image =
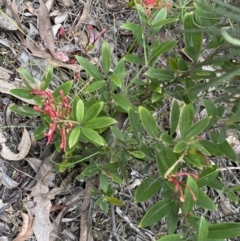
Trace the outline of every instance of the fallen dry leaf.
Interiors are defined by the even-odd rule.
[[[32,226],[33,222],[33,217],[31,217],[28,215],[24,213],[21,213],[21,214],[23,221],[22,227],[21,231],[13,241],[24,241],[28,239],[32,236],[33,232]]]
[[[59,4],[66,7],[73,7],[74,5],[74,1],[72,0],[58,0]]]
[[[50,235],[53,230],[53,226],[49,219],[50,210],[52,205],[50,200],[47,198],[47,194],[49,190],[49,188],[42,178],[32,189],[31,196],[33,198],[35,205],[28,210],[32,216],[33,214],[35,218],[33,224],[33,231],[36,237],[37,241],[48,241],[50,237]]]
[[[16,182],[7,175],[7,169],[4,164],[4,162],[1,158],[0,160],[0,179],[2,183],[6,188],[11,189],[15,188],[21,184]]]
[[[6,145],[7,144],[3,143],[0,144],[2,147],[0,154],[4,159],[13,161],[17,161],[21,160],[26,157],[29,152],[31,145],[31,140],[29,135],[26,129],[24,127],[24,129],[21,141],[18,147],[19,153],[15,153],[10,150]]]

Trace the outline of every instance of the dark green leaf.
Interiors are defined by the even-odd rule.
[[[79,138],[80,134],[80,128],[79,126],[74,128],[73,128],[70,133],[68,139],[68,144],[70,150],[77,142]]]
[[[91,84],[85,88],[85,91],[89,93],[93,92],[100,89],[105,85],[105,81],[103,80],[98,80],[100,81],[96,81]]]
[[[224,153],[224,155],[231,159],[232,161],[237,162],[238,159],[235,152],[234,151],[231,145],[225,140],[223,143],[217,145],[220,150]]]
[[[187,147],[188,146],[186,142],[181,141],[179,142],[175,145],[173,152],[174,151],[176,153],[180,153],[184,151]]]
[[[173,203],[172,199],[164,199],[160,201],[159,201],[150,208],[146,213],[141,221],[139,225],[139,227],[143,228],[144,227],[151,226],[158,222],[159,221],[168,213],[171,208],[173,204]]]
[[[144,62],[142,58],[141,58],[137,55],[131,54],[127,54],[124,56],[124,60],[131,63],[138,64],[142,64]]]
[[[138,111],[132,108],[129,108],[128,113],[129,120],[133,131],[134,136],[138,139],[141,139],[142,133],[142,127],[140,121],[140,117]]]
[[[180,126],[180,132],[183,138],[187,134],[188,130],[192,124],[194,117],[194,108],[192,104],[188,104],[183,107],[180,119],[179,128]]]
[[[171,49],[176,45],[177,41],[176,40],[172,40],[167,42],[161,43],[152,50],[152,54],[149,59],[149,64],[151,65],[160,55],[161,57],[161,54],[165,53]]]
[[[105,74],[108,74],[110,68],[111,58],[111,50],[109,45],[105,40],[102,45],[102,52],[101,57],[102,55],[102,61],[103,67]]]
[[[154,68],[150,69],[143,74],[149,77],[149,78],[158,80],[159,82],[163,82],[173,80],[174,78],[174,74],[167,70],[165,70],[158,68],[156,68],[152,69]]]
[[[47,133],[49,128],[45,126],[41,126],[37,128],[34,132],[34,140],[40,140],[40,139],[44,138],[44,134]]]
[[[34,108],[26,106],[21,106],[13,104],[13,105],[10,106],[10,109],[11,111],[20,115],[31,117],[37,116],[41,114],[40,113],[32,109]]]
[[[209,225],[208,239],[209,238],[217,239],[228,238],[234,238],[240,236],[240,223],[232,223],[229,222],[225,223],[221,223],[213,224]]]
[[[176,231],[178,220],[179,204],[178,202],[174,202],[172,207],[170,211],[167,213],[166,217],[166,221],[168,234],[172,234]]]
[[[117,94],[112,94],[112,97],[116,104],[122,108],[127,112],[128,112],[128,110],[131,106],[131,102],[125,97],[123,95]]]
[[[33,95],[30,94],[30,90],[26,89],[11,89],[9,92],[14,96],[18,98],[18,97],[24,99],[33,99]]]
[[[105,145],[105,142],[103,138],[95,131],[91,129],[86,127],[82,127],[82,134],[90,141],[95,144],[101,145]]]
[[[159,24],[159,22],[165,20],[167,16],[167,8],[163,8],[159,11],[158,11],[153,21],[152,22],[152,26],[150,28],[150,36],[153,36],[157,34],[160,30],[162,26],[162,25]]]
[[[147,132],[150,136],[155,138],[157,137],[159,133],[158,131],[158,127],[156,123],[156,121],[150,112],[145,108],[141,106],[139,108],[139,113],[141,122],[143,127]]]
[[[193,137],[195,137],[203,132],[208,126],[211,120],[211,117],[206,117],[208,118],[205,118],[195,123],[188,129],[184,138],[189,139]]]
[[[19,73],[23,82],[28,89],[30,90],[35,89],[37,89],[37,85],[38,87],[37,83],[31,75],[25,68],[21,67],[16,70],[19,72]],[[36,86],[36,88],[33,87]]]
[[[205,209],[212,210],[217,210],[217,208],[213,201],[208,195],[203,192],[204,191],[199,190],[199,193],[198,198],[196,204],[196,205]]]
[[[208,234],[208,225],[209,225],[205,218],[202,216],[201,216],[199,224],[198,237],[198,239],[196,240],[201,241],[206,241]]]
[[[103,75],[100,72],[96,67],[96,66],[91,63],[86,59],[82,57],[78,56],[75,56],[77,60],[80,64],[83,69],[91,76],[97,81],[102,80],[104,79]]]
[[[87,166],[82,173],[82,175],[87,176],[91,176],[97,173],[98,172],[98,168],[96,164],[88,166]]]
[[[91,129],[101,129],[106,127],[110,127],[109,126],[114,124],[118,122],[114,119],[110,117],[96,117],[98,118],[91,119],[86,122],[83,122],[85,123],[81,125],[84,127],[87,127]]]
[[[41,90],[44,90],[48,88],[51,82],[53,74],[53,67],[50,65],[49,64],[44,72],[42,79],[41,87],[40,85]]]
[[[172,102],[171,110],[170,115],[170,132],[172,136],[175,132],[177,128],[179,122],[180,112],[180,108],[177,100],[175,98]]]
[[[196,202],[198,197],[198,190],[199,190],[195,180],[190,176],[189,175],[187,181],[186,186],[187,184],[188,188],[185,188],[184,195],[184,200],[183,204],[182,209],[183,214],[186,215],[190,212],[192,211],[192,209]],[[193,193],[193,194],[189,191],[191,190]]]
[[[195,30],[199,28],[195,25],[193,18],[194,20],[194,12],[189,12],[191,13],[185,13],[183,22],[184,26],[184,30],[186,30],[186,32],[184,32],[184,38],[186,47],[190,47],[188,46],[194,47],[194,48],[196,52],[196,59],[193,60],[197,60],[201,50],[203,39],[202,35],[203,34],[199,33],[190,32]]]
[[[142,181],[140,185],[138,187],[135,193],[134,202],[138,203],[141,202],[145,201],[150,198],[160,190],[162,182],[159,178],[158,175],[154,175],[152,176],[151,176]]]
[[[73,112],[76,122],[77,120],[80,124],[83,120],[84,116],[84,104],[82,100],[77,96],[75,96],[73,103]]]
[[[106,176],[102,174],[100,174],[100,179],[99,177],[100,185],[100,186],[104,193],[106,193],[108,189],[108,187],[110,184]]]
[[[145,154],[143,152],[139,151],[129,151],[129,154],[134,157],[138,159],[144,159],[145,158]]]
[[[197,184],[199,188],[200,188],[207,185],[212,180],[218,175],[219,171],[217,165],[212,165],[214,166],[208,167],[204,170],[202,172],[199,176],[199,179],[197,180]]]
[[[84,116],[83,122],[85,122],[92,119],[96,118],[98,116],[102,109],[104,104],[104,102],[98,102],[96,103],[95,103],[88,108],[85,113]]]
[[[71,90],[73,83],[73,81],[67,81],[65,82],[58,87],[53,93],[54,98],[58,98],[60,95],[60,90],[63,90],[64,96],[67,96]]]

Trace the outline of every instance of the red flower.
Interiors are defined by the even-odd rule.
[[[66,122],[69,120],[71,112],[71,108],[69,104],[68,99],[64,94],[64,90],[60,90],[61,101],[61,105],[59,106],[56,101],[52,93],[49,91],[34,90],[30,93],[32,94],[41,96],[44,98],[43,107],[41,108],[37,106],[34,106],[33,109],[42,113],[46,116],[47,116],[51,119],[51,123],[49,125],[49,131],[43,135],[48,138],[47,139],[47,146],[53,140],[53,136],[56,130],[56,127],[59,131],[61,136],[61,141],[60,148],[64,150],[65,152],[66,148],[66,133],[69,133],[73,125],[74,124],[69,121],[70,122]]]
[[[182,172],[178,172],[180,173],[172,174],[169,175],[165,178],[175,186],[175,190],[180,193],[180,197],[179,198],[181,202],[184,202],[184,199],[183,188],[187,188],[191,194],[193,200],[196,201],[197,199],[191,188],[189,187],[183,182],[178,179],[178,177],[183,176],[192,176],[196,179],[198,179],[198,175],[193,173]]]

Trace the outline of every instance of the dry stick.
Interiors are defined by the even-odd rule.
[[[113,235],[115,237],[117,241],[120,241],[119,235],[117,234],[116,225],[115,218],[115,214],[114,205],[111,205],[111,211],[112,225],[112,232],[111,236],[110,236],[108,241],[109,241],[113,240],[111,239]]]
[[[82,206],[82,210],[80,226],[80,236],[79,241],[89,241],[93,240],[92,235],[92,211],[91,198],[92,200],[90,193],[93,187],[94,187],[93,183],[95,183],[96,179],[96,177],[94,176],[86,180],[86,187],[85,189],[83,202]]]
[[[121,210],[119,207],[116,207],[116,212],[129,226],[131,228],[138,234],[143,238],[146,240],[150,240],[149,239],[152,241],[156,241],[154,240],[156,239],[149,234],[150,233],[144,232],[135,226],[130,220]]]

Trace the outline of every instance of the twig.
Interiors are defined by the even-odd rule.
[[[155,241],[155,238],[150,235],[149,233],[145,232],[144,232],[135,226],[130,220],[121,210],[119,207],[116,207],[116,212],[129,226],[131,228],[145,240],[148,240]]]
[[[112,235],[111,233],[109,240],[107,241],[111,241],[113,239],[111,239],[113,235],[115,237],[117,241],[120,241],[119,235],[117,233],[116,227],[115,216],[115,212],[114,207],[116,206],[112,205],[111,206],[111,212],[112,228]]]

